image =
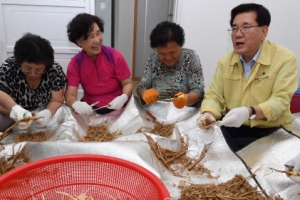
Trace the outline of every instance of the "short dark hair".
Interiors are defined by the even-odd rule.
[[[67,26],[67,32],[69,41],[75,43],[77,46],[76,40],[82,37],[86,40],[88,36],[88,32],[89,34],[93,29],[93,24],[96,23],[99,27],[101,32],[104,33],[104,21],[100,18],[94,15],[93,15],[86,13],[80,13],[71,20]]]
[[[150,44],[151,48],[154,48],[158,46],[166,46],[168,42],[175,42],[182,47],[185,41],[185,34],[183,28],[177,24],[172,22],[166,21],[162,21],[164,22],[159,23],[152,31],[150,35]]]
[[[49,41],[37,35],[29,33],[25,33],[16,43],[14,47],[14,56],[17,63],[21,65],[24,62],[26,62],[38,64],[45,64],[45,66],[51,68],[54,62],[54,51]]]
[[[230,26],[232,26],[234,18],[239,14],[241,13],[253,11],[257,13],[256,21],[258,24],[258,26],[269,26],[271,21],[271,17],[270,13],[267,8],[259,4],[251,3],[247,3],[245,4],[241,4],[232,9],[231,12]]]

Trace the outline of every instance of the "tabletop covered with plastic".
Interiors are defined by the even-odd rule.
[[[232,179],[237,175],[243,175],[252,186],[257,186],[258,190],[263,190],[268,195],[272,196],[276,195],[288,200],[300,199],[299,193],[300,187],[291,180],[283,173],[276,172],[270,168],[284,170],[284,164],[299,153],[300,141],[297,135],[300,129],[297,122],[300,118],[296,113],[292,130],[295,134],[282,129],[249,145],[245,148],[236,153],[232,152],[224,139],[219,127],[215,126],[207,130],[201,130],[196,125],[196,120],[199,116],[199,109],[191,107],[186,107],[177,110],[171,102],[160,102],[147,106],[142,106],[137,97],[132,96],[126,107],[105,115],[99,115],[83,116],[79,114],[75,114],[71,108],[65,105],[60,108],[50,121],[48,127],[38,129],[34,127],[34,123],[26,130],[13,129],[11,133],[1,141],[5,148],[0,154],[4,156],[8,156],[24,147],[26,155],[33,161],[61,155],[76,154],[97,154],[115,157],[127,160],[144,167],[162,180],[173,199],[180,199],[182,190],[182,182],[186,185],[195,184],[220,184]],[[89,126],[100,125],[103,121],[107,123],[109,131],[119,133],[112,141],[97,142],[81,142],[86,133]],[[153,149],[155,143],[157,148],[177,152],[185,147],[185,158],[184,162],[167,166]],[[46,142],[15,142],[15,138],[25,131],[47,131],[49,134]],[[146,111],[152,113],[158,122],[173,125],[172,133],[169,137],[160,136],[152,131],[155,123]],[[207,171],[192,170],[187,168],[198,159],[199,163],[192,167],[200,166]],[[154,142],[150,145],[149,138]]]

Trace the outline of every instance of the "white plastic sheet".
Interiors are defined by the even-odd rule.
[[[75,115],[70,107],[65,105],[60,108],[50,122],[48,128],[52,133],[47,142],[24,142],[17,145],[26,146],[26,154],[33,161],[54,156],[74,154],[97,154],[111,156],[127,160],[135,163],[147,169],[161,179],[165,184],[174,200],[180,197],[181,189],[178,188],[179,182],[183,180],[187,183],[203,184],[208,183],[214,183],[218,184],[232,179],[236,174],[240,174],[248,178],[251,174],[247,167],[248,165],[252,172],[257,174],[256,183],[254,179],[249,180],[250,184],[254,186],[260,186],[270,195],[280,195],[285,199],[296,199],[300,188],[296,185],[287,177],[277,172],[272,172],[268,167],[283,169],[283,164],[290,158],[299,153],[300,141],[297,137],[291,135],[282,130],[270,136],[257,141],[253,143],[236,154],[231,151],[223,137],[219,127],[215,126],[207,131],[199,129],[196,125],[196,120],[199,116],[199,109],[188,107],[181,109],[175,108],[171,102],[161,102],[148,106],[141,106],[137,98],[132,96],[126,107],[120,110],[104,115],[95,115],[87,116]],[[204,165],[207,169],[211,170],[212,175],[220,178],[208,178],[205,174],[201,175],[188,171],[181,171],[182,177],[174,176],[162,163],[151,149],[144,134],[147,134],[163,148],[178,150],[181,144],[179,138],[183,138],[188,144],[188,148],[187,155],[191,158],[198,158],[206,144],[212,143],[204,158],[200,163]],[[110,131],[121,131],[121,135],[110,142],[78,142],[79,138],[85,135],[88,126],[102,122],[108,121]],[[171,138],[165,138],[145,131],[141,131],[143,127],[153,128],[154,124],[146,113],[148,109],[159,121],[167,123],[176,123]],[[21,130],[15,130],[2,141],[6,149],[0,153],[1,155],[10,154],[13,146],[12,138],[21,133]],[[29,129],[36,131],[33,124]]]

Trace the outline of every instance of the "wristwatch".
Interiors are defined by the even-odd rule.
[[[256,115],[256,109],[255,111],[254,107],[250,107],[250,108],[252,112],[252,114],[249,119],[251,120],[255,119]]]

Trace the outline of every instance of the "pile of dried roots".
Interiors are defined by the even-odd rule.
[[[171,136],[173,130],[175,125],[173,122],[173,124],[169,124],[163,123],[157,121],[153,121],[154,123],[154,128],[149,131],[152,133],[163,137],[167,137],[167,138]]]
[[[8,172],[9,171],[30,162],[30,160],[25,154],[25,146],[22,150],[15,153],[13,152],[11,156],[7,157],[5,155],[0,158],[0,175],[2,175]]]
[[[270,197],[265,196],[262,192],[258,191],[256,187],[251,186],[245,178],[241,175],[236,175],[234,178],[224,183],[218,185],[212,184],[195,184],[188,186],[184,187],[181,192],[181,196],[179,200],[208,200],[215,199],[213,200],[229,199],[233,199],[262,200],[284,200],[280,196]]]
[[[205,175],[209,178],[219,178],[219,176],[213,176],[211,172],[211,170],[207,169],[204,165],[199,162],[205,157],[206,153],[211,145],[213,143],[210,143],[205,145],[200,155],[197,159],[187,157],[186,155],[183,155],[177,159],[171,164],[179,164],[179,166],[177,165],[177,169],[182,171],[180,172],[182,172],[187,170],[193,172],[193,174],[200,175],[207,174]]]
[[[108,125],[107,121],[104,122],[98,125],[90,126],[88,128],[86,135],[82,138],[79,139],[79,142],[91,142],[89,141],[105,142],[111,141],[115,138],[121,134],[118,131],[112,132],[109,131]]]
[[[50,133],[51,132],[34,132],[30,131],[28,132],[24,132],[26,133],[18,134],[14,139],[13,137],[13,141],[17,143],[25,141],[38,142],[43,142],[48,140]]]
[[[161,148],[159,144],[154,142],[154,140],[149,136],[145,134],[144,134],[147,139],[150,146],[157,156],[169,170],[173,175],[177,176],[181,176],[178,170],[182,171],[187,169],[202,173],[206,173],[210,177],[212,177],[210,170],[206,169],[203,165],[198,165],[199,162],[204,158],[207,151],[211,144],[211,143],[205,145],[203,150],[199,158],[197,159],[192,159],[187,157],[186,154],[189,145],[182,140],[182,148],[180,151],[176,152],[172,151],[168,149]],[[172,167],[172,165],[176,165],[176,168]],[[180,166],[177,165],[180,164]]]

